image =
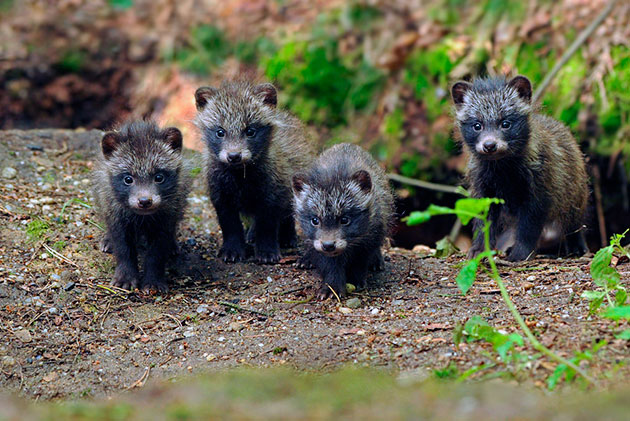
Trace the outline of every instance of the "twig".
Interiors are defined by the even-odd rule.
[[[392,173],[388,173],[387,176],[390,180],[396,181],[405,184],[407,184],[418,187],[431,190],[457,194],[460,193],[460,189],[458,187],[419,180]]]
[[[617,0],[610,0],[604,9],[593,21],[589,26],[582,31],[550,71],[539,85],[533,95],[532,102],[538,101],[553,79],[561,69],[569,60],[577,50],[611,12]]]
[[[130,390],[134,388],[138,388],[143,386],[148,378],[150,373],[150,366],[148,366],[142,376],[132,384],[126,388],[126,390]]]
[[[103,289],[115,295],[124,296],[114,289],[117,289],[123,291],[128,294],[132,292],[125,289],[113,286],[107,286],[99,284],[97,284],[96,287]]]
[[[174,316],[167,313],[162,313],[161,315],[172,319],[178,324],[180,328],[183,328],[182,323]]]
[[[339,304],[341,304],[341,302],[340,298],[333,288],[328,284],[325,285],[329,288],[336,298]]]
[[[27,327],[28,327],[36,321],[43,315],[46,313],[47,313],[48,310],[46,310],[40,313],[29,321],[26,326]]]
[[[223,301],[220,301],[219,304],[228,307],[232,308],[239,311],[245,312],[249,312],[267,317],[271,317],[271,315],[267,313],[260,311],[254,309],[244,308],[232,303]]]
[[[596,164],[591,167],[591,171],[593,175],[593,190],[595,201],[597,218],[598,220],[598,226],[600,234],[600,239],[601,247],[606,247],[608,240],[606,230],[605,218],[603,206],[602,202],[601,181],[601,176],[599,168]]]
[[[46,244],[42,242],[42,246],[52,255],[62,261],[72,265],[76,267],[80,266],[74,262],[61,254]]]

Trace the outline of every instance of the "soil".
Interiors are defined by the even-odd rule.
[[[294,267],[300,251],[290,249],[279,265],[227,264],[215,257],[222,238],[200,174],[196,178],[187,216],[180,230],[181,253],[170,266],[171,292],[160,295],[131,293],[109,286],[114,266],[113,257],[98,250],[100,230],[90,203],[89,175],[101,131],[34,130],[0,132],[0,173],[11,176],[8,166],[16,170],[15,178],[2,178],[0,190],[0,388],[34,398],[105,396],[143,384],[148,376],[159,379],[236,366],[269,366],[286,365],[301,369],[330,370],[340,366],[358,364],[432,375],[433,370],[455,364],[460,372],[485,364],[489,367],[470,377],[508,376],[540,387],[556,365],[544,358],[534,358],[523,365],[506,367],[486,343],[453,344],[453,330],[475,314],[484,317],[490,324],[511,333],[516,327],[494,283],[483,273],[466,297],[461,295],[454,281],[464,257],[460,256],[438,259],[415,251],[393,248],[387,250],[385,270],[369,276],[370,287],[341,299],[321,302],[312,299],[319,281],[314,272]],[[586,367],[604,385],[615,384],[628,375],[629,342],[613,336],[629,326],[588,315],[588,302],[580,297],[583,291],[594,288],[589,272],[590,257],[575,259],[536,259],[518,266],[501,266],[501,273],[519,310],[542,342],[565,357],[590,348],[595,340],[609,342]],[[630,263],[619,262],[617,268],[626,287],[630,282]],[[519,351],[534,357],[536,353],[527,346]],[[199,160],[198,153],[190,151],[190,159]]]

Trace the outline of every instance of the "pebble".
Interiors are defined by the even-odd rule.
[[[352,309],[351,309],[347,307],[341,307],[338,309],[340,313],[344,314],[348,314],[352,313]]]
[[[186,338],[188,338],[196,336],[196,335],[192,329],[190,329],[183,332],[183,336]]]
[[[61,280],[61,276],[58,274],[54,273],[50,275],[50,279],[54,281],[59,281]]]
[[[9,356],[3,356],[1,360],[1,365],[4,367],[11,367],[15,365],[16,364],[16,360],[13,357]]]
[[[66,291],[70,291],[71,290],[75,287],[75,283],[73,282],[69,282],[64,286],[64,290]]]
[[[197,307],[196,312],[200,314],[205,314],[209,312],[209,308],[208,304],[201,304]]]
[[[15,178],[17,174],[17,170],[11,167],[5,167],[2,171],[2,177],[7,179],[11,179]]]
[[[194,238],[189,238],[186,240],[186,244],[190,246],[194,246],[198,243],[197,242]]]
[[[53,315],[58,313],[58,309],[56,307],[52,307],[48,309],[48,313],[53,314]]]
[[[15,336],[22,342],[24,343],[28,343],[32,341],[32,337],[29,331],[27,330],[19,330],[15,332]]]
[[[242,323],[236,322],[231,322],[228,327],[228,330],[231,331],[237,332],[241,331],[244,327]]]
[[[536,280],[536,276],[535,275],[531,275],[527,277],[526,280],[529,281],[534,281]]]
[[[360,307],[361,307],[362,304],[360,299],[355,297],[348,299],[345,304],[347,305],[345,306],[351,309],[356,309]]]
[[[401,300],[395,299],[397,300],[392,300],[392,305],[401,305],[405,303],[403,302],[405,301]]]

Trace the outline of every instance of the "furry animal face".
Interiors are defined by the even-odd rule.
[[[239,167],[255,161],[259,157],[265,154],[271,140],[274,127],[277,123],[274,119],[274,109],[277,103],[277,93],[275,87],[269,83],[254,85],[245,82],[232,82],[223,84],[220,88],[202,87],[197,90],[195,95],[198,112],[196,123],[202,131],[206,146],[211,154],[222,163]]]
[[[160,130],[154,123],[136,122],[121,127],[119,130],[106,133],[101,141],[101,145],[111,186],[116,200],[124,207],[139,215],[150,215],[159,211],[177,190],[179,173],[182,161],[181,155],[182,141],[181,131],[173,127]]]
[[[505,157],[521,155],[527,144],[530,134],[529,117],[532,111],[531,100],[532,90],[530,81],[523,76],[517,76],[509,81],[503,78],[494,78],[476,79],[473,83],[463,82],[458,82],[453,85],[451,92],[455,107],[456,121],[465,144],[474,155],[484,160],[497,160]]]
[[[314,170],[311,174],[307,175],[296,174],[293,178],[293,189],[298,219],[304,233],[317,251],[328,256],[337,256],[343,254],[346,249],[364,236],[369,225],[370,217],[370,207],[373,201],[373,195],[371,178],[368,172],[363,170],[356,171],[350,178],[336,177],[327,177],[325,171]]]

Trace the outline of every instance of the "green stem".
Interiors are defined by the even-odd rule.
[[[569,367],[579,374],[591,384],[595,384],[595,380],[590,377],[587,373],[572,362],[554,353],[537,340],[527,325],[512,301],[504,284],[499,274],[494,258],[491,254],[491,250],[489,238],[489,232],[490,222],[484,218],[484,241],[486,250],[491,268],[491,275],[499,287],[502,297],[515,320],[522,330],[534,348],[545,355],[554,360]]]

